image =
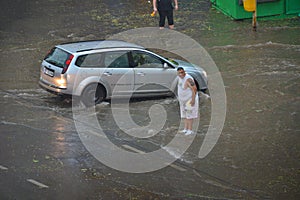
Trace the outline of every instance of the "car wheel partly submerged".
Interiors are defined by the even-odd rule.
[[[103,86],[96,84],[91,84],[93,85],[88,85],[84,90],[81,96],[81,100],[85,106],[93,106],[100,103],[104,100],[105,96],[105,91],[103,87]]]

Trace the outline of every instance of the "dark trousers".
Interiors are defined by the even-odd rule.
[[[159,11],[160,20],[159,21],[159,27],[164,27],[165,23],[165,21],[166,17],[168,21],[168,25],[174,25],[173,16],[173,10],[170,10],[166,11]]]

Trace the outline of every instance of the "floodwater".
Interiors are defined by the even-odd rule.
[[[220,70],[225,85],[227,100],[227,113],[223,131],[214,149],[203,159],[198,158],[197,154],[209,126],[211,106],[210,99],[201,93],[200,114],[200,123],[194,142],[185,154],[179,158],[175,149],[165,149],[169,154],[179,159],[170,166],[153,172],[137,174],[126,173],[107,167],[93,157],[80,141],[73,119],[72,104],[69,99],[61,99],[40,89],[38,85],[40,63],[44,56],[52,46],[59,43],[82,40],[102,39],[125,30],[146,27],[157,27],[158,17],[150,18],[151,6],[146,0],[108,1],[87,0],[83,2],[71,0],[26,1],[15,0],[11,1],[1,1],[0,28],[1,45],[0,50],[1,111],[0,130],[0,199],[300,199],[300,161],[299,116],[300,100],[299,96],[300,72],[300,19],[277,20],[269,21],[259,19],[257,32],[252,32],[251,20],[233,21],[211,7],[208,1],[202,0],[179,1],[179,9],[175,14],[175,22],[176,30],[187,35],[195,40],[207,50]],[[110,102],[106,102],[96,107],[96,116],[108,136],[116,145],[148,152],[158,149],[171,141],[180,123],[177,100],[170,97],[159,99],[141,99],[130,102],[130,113],[137,124],[142,125],[149,123],[149,116],[145,115],[152,104],[160,104],[166,109],[168,116],[164,129],[155,137],[138,140],[125,134],[118,129],[111,116]],[[45,185],[33,184],[32,179]]]

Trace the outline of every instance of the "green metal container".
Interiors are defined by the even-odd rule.
[[[300,13],[300,0],[286,0],[286,14],[294,14],[299,15]]]
[[[297,16],[300,12],[300,0],[257,0],[257,17],[275,17],[279,18],[292,17],[288,15],[290,15]],[[221,11],[225,14],[237,20],[242,19],[252,18],[252,12],[248,12],[244,10],[243,4],[243,0],[210,0],[213,6]]]

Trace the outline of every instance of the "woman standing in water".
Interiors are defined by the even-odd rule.
[[[178,10],[178,1],[176,0],[153,0],[153,8],[154,12],[158,12],[160,17],[159,24],[160,29],[163,29],[165,25],[165,20],[167,17],[169,28],[172,29],[174,28],[173,9]],[[174,1],[174,5],[173,7],[173,3]]]

